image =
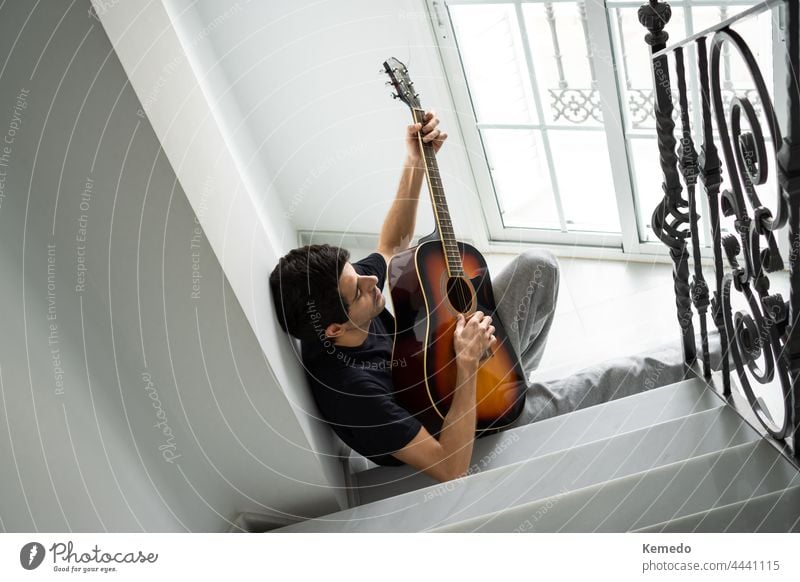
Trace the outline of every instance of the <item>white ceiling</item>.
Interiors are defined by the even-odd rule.
[[[336,0],[276,2],[202,0],[166,0],[200,75],[207,76],[212,100],[219,102],[219,115],[224,118],[238,156],[248,172],[265,172],[272,189],[259,185],[259,197],[279,197],[283,211],[298,229],[376,234],[396,190],[404,153],[403,134],[411,114],[400,101],[391,100],[381,64],[392,55],[407,64],[424,106],[437,109],[451,137],[439,160],[458,236],[470,239],[482,226],[477,209],[478,199],[463,150],[424,0],[379,1],[371,0]],[[429,233],[433,223],[424,187],[416,233]],[[265,207],[275,212],[275,201],[264,200]]]

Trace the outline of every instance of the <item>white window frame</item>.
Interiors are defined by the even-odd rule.
[[[546,132],[545,116],[539,111],[539,124],[506,124],[476,123],[471,100],[447,7],[451,5],[478,4],[510,4],[515,6],[533,91],[537,93],[536,74],[530,53],[522,10],[525,0],[425,0],[460,130],[482,208],[489,243],[501,246],[508,243],[530,243],[570,247],[595,248],[605,256],[618,252],[632,258],[643,259],[668,256],[668,248],[659,241],[643,241],[637,216],[628,147],[626,142],[619,73],[616,67],[606,3],[611,8],[640,7],[644,1],[586,2],[587,26],[597,54],[613,55],[608,59],[597,59],[594,63],[603,112],[604,125],[619,216],[621,233],[568,232],[530,228],[505,227],[502,222],[500,210],[479,128],[535,129]],[[695,6],[717,6],[718,0],[672,0],[669,4],[688,8]],[[702,184],[697,184],[698,213],[708,217],[708,204]],[[779,102],[783,82],[778,76],[779,67],[774,66],[773,82],[775,103]],[[676,42],[688,36],[686,31],[668,27],[667,32],[671,33],[670,42]],[[693,120],[693,130],[696,147],[699,151],[701,141],[698,120]],[[731,15],[736,14],[736,5],[750,4],[752,0],[730,0]],[[709,246],[700,249],[704,261],[713,259],[713,251]],[[711,240],[707,225],[699,224],[705,231],[706,241]],[[691,27],[691,11],[687,10],[686,26]],[[649,50],[642,39],[639,51]],[[546,153],[548,163],[553,164],[549,149]],[[690,75],[689,90],[693,90],[694,80]],[[576,0],[549,0],[556,3]],[[660,180],[651,187],[660,189]],[[637,131],[638,136],[647,136],[643,131]],[[653,156],[659,155],[654,146]],[[637,138],[629,132],[628,138]],[[559,192],[555,192],[557,205]],[[773,29],[773,39],[778,37]]]

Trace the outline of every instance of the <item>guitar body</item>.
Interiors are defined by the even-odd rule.
[[[459,312],[468,316],[479,310],[491,316],[497,342],[490,355],[478,369],[476,399],[477,431],[481,433],[504,428],[513,422],[523,410],[527,385],[517,356],[509,343],[501,321],[495,314],[496,308],[487,266],[483,256],[471,245],[461,242],[457,243],[463,267],[463,277],[450,278],[441,241],[435,238],[393,256],[386,269],[396,320],[392,364],[395,397],[399,404],[417,417],[432,435],[438,434],[451,403],[457,375],[453,338]]]

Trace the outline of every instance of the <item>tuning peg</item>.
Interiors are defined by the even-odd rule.
[[[390,93],[390,94],[393,99],[397,99],[399,96],[395,93],[394,92]]]
[[[385,84],[386,86],[390,86],[393,85],[392,81],[386,81]]]

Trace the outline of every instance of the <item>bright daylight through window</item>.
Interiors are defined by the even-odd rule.
[[[455,0],[446,2],[447,23],[454,39],[439,38],[443,48],[450,47],[457,58],[444,58],[449,75],[464,76],[467,90],[451,82],[456,102],[468,104],[467,113],[458,108],[471,160],[478,174],[483,170],[490,190],[482,199],[494,240],[521,238],[554,242],[579,241],[618,247],[623,239],[645,242],[655,240],[650,224],[652,212],[663,195],[653,112],[652,80],[644,29],[638,22],[637,11],[642,2],[555,1],[481,2],[470,0]],[[754,4],[732,1],[675,0],[671,3],[673,15],[667,29],[675,41],[712,26]],[[744,23],[740,30],[753,49],[772,91],[773,22],[769,11]],[[723,54],[723,91],[726,102],[737,92],[754,86],[737,54]],[[706,200],[700,195],[700,240],[709,241]],[[690,75],[687,80],[691,103],[699,89],[698,80]],[[679,116],[677,85],[672,88],[676,122]],[[699,111],[690,111],[695,131],[699,126]],[[753,91],[750,98],[760,114],[759,102]],[[693,47],[686,58],[696,63]],[[771,192],[777,186],[767,184],[764,191]]]

